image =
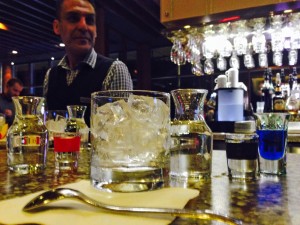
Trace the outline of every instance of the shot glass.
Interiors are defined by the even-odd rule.
[[[287,134],[288,124],[290,116],[288,113],[260,113],[255,115],[257,129],[257,133],[259,136],[259,162],[260,164],[259,168],[259,172],[265,174],[278,175],[282,175],[286,174],[286,160],[287,138]]]
[[[61,133],[54,132],[53,135],[54,143],[55,165],[55,173],[68,172],[76,172],[78,168],[78,163],[80,148],[80,141],[81,137],[79,133],[63,132],[59,132]]]
[[[226,147],[226,151],[228,171],[229,177],[232,179],[256,179],[258,172],[258,135],[254,133],[250,134],[226,134],[225,139]]]
[[[91,143],[92,147],[91,160],[91,170],[90,177],[92,185],[98,189],[111,192],[133,192],[153,190],[164,186],[164,176],[168,167],[168,141],[170,141],[169,133],[170,119],[170,97],[168,93],[149,91],[119,91],[102,91],[93,93],[91,97]]]

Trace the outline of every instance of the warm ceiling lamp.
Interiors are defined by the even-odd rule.
[[[8,27],[4,24],[0,22],[0,30],[8,30]]]

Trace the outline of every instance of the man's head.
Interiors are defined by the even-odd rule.
[[[6,88],[6,95],[9,97],[19,96],[23,89],[23,85],[24,86],[22,81],[17,78],[12,78],[7,82],[6,86],[7,90]]]
[[[57,17],[53,23],[53,29],[56,35],[60,35],[62,41],[65,45],[66,50],[68,54],[72,54],[76,56],[85,56],[93,47],[95,43],[96,33],[95,9],[94,4],[92,0],[57,0]]]

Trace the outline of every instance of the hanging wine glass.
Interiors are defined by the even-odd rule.
[[[248,45],[247,46],[246,51],[244,57],[244,64],[246,68],[250,69],[255,67],[255,65],[252,53],[251,44],[250,44]]]
[[[273,52],[273,64],[277,66],[282,66],[282,59],[283,55],[281,51],[275,51],[277,52]]]
[[[216,51],[215,42],[214,36],[215,32],[213,29],[213,25],[209,25],[204,27],[204,42],[202,46],[203,48],[203,55],[206,59],[204,63],[204,72],[209,75],[213,74],[214,72],[214,65],[212,61],[212,59],[214,56]]]
[[[192,52],[195,44],[194,43],[194,36],[190,34],[188,34],[187,37],[188,40],[186,45],[185,48],[186,61],[190,63],[191,62],[192,54],[193,54]]]
[[[266,51],[266,38],[263,32],[264,31],[265,23],[265,18],[254,18],[256,19],[252,19],[250,23],[253,24],[254,35],[253,35],[252,39],[253,51],[256,53],[265,53]]]
[[[292,29],[291,36],[291,49],[300,49],[300,13],[292,13],[290,19],[290,28]]]
[[[199,32],[201,31],[195,30],[193,36],[193,43],[191,53],[190,63],[193,64],[198,63],[200,61],[202,54],[201,50],[203,39],[203,38]]]
[[[204,63],[204,72],[209,75],[213,74],[214,72],[214,65],[211,59],[206,59]]]
[[[290,67],[291,66],[293,66],[297,64],[298,57],[298,53],[297,49],[291,49],[288,54],[288,59]]]
[[[225,58],[221,56],[220,55],[217,59],[217,68],[221,71],[226,71],[227,69],[227,62]]]
[[[234,68],[239,69],[240,67],[240,63],[239,59],[235,50],[233,50],[232,55],[230,58],[229,63],[231,68]]]
[[[204,75],[204,74],[200,60],[198,60],[200,61],[196,63],[192,65],[192,66],[191,70],[193,74],[197,76],[201,76]]]
[[[230,57],[232,53],[233,47],[230,41],[228,40],[229,36],[229,24],[222,23],[224,24],[219,24],[216,28],[216,34],[214,37],[214,43],[216,50],[217,53],[222,57]]]
[[[283,51],[284,41],[284,36],[282,30],[283,16],[281,15],[276,15],[271,18],[272,21],[271,21],[273,32],[271,33],[271,37],[272,51],[275,52],[279,52]]]
[[[174,32],[174,37],[172,38],[173,42],[173,45],[171,49],[170,56],[170,60],[174,63],[178,65],[184,65],[186,62],[186,57],[185,50],[182,45],[182,38],[184,34],[183,34],[181,30]]]
[[[246,35],[247,36],[248,29],[246,23],[248,21],[244,20],[239,20],[241,21],[237,21],[232,24],[233,29],[233,33],[235,33],[235,36],[233,40],[234,49],[236,50],[238,56],[239,55],[245,55],[247,50],[248,43],[247,39]]]
[[[215,42],[214,37],[215,31],[213,29],[213,25],[209,25],[204,27],[204,41],[202,46],[203,48],[203,54],[205,58],[210,59],[214,57],[216,50]]]
[[[268,66],[268,60],[267,53],[260,53],[258,56],[259,67],[260,66],[262,68],[267,68]]]

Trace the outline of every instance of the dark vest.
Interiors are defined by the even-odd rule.
[[[89,124],[90,110],[90,104],[85,104],[80,101],[80,97],[85,97],[90,98],[92,92],[99,91],[102,89],[102,84],[107,74],[108,70],[113,62],[113,60],[100,55],[98,54],[96,64],[94,69],[89,66],[85,64],[81,65],[79,73],[70,86],[67,85],[66,76],[66,71],[62,68],[57,66],[52,68],[49,75],[48,92],[46,96],[47,102],[47,108],[50,110],[67,110],[66,105],[87,105],[88,108],[85,114],[85,119],[88,125]]]

